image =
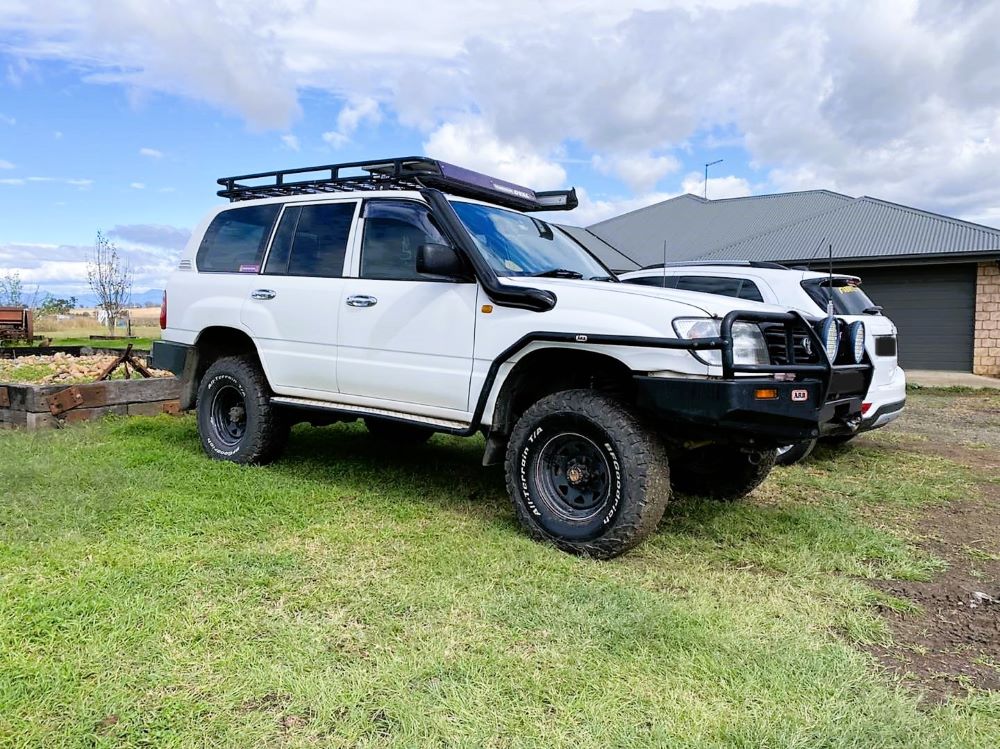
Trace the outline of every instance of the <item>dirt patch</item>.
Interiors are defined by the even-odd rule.
[[[970,689],[1000,690],[1000,544],[997,537],[996,509],[1000,496],[986,496],[981,499],[955,503],[922,514],[912,530],[921,537],[920,546],[949,565],[947,569],[929,582],[895,581],[872,581],[872,585],[884,593],[910,601],[920,608],[915,612],[901,612],[881,606],[881,614],[888,620],[894,641],[890,648],[874,647],[870,649],[884,665],[937,700],[964,693]]]
[[[925,510],[905,523],[921,548],[947,563],[947,568],[929,582],[873,581],[872,586],[891,596],[912,602],[918,609],[904,612],[885,605],[880,612],[887,620],[893,637],[893,646],[868,648],[882,664],[937,701],[975,689],[1000,690],[1000,527],[997,522],[1000,505],[1000,484],[994,483],[1000,469],[1000,398],[992,394],[918,393],[908,398],[907,411],[892,430],[904,440],[890,444],[881,441],[880,448],[937,456],[967,467],[982,480],[975,496]]]
[[[925,437],[933,445],[942,446],[948,444],[966,446],[970,445],[995,451],[1000,450],[1000,391],[989,390],[955,393],[944,391],[918,391],[907,393],[906,408],[902,416],[890,429],[894,432],[901,432]]]

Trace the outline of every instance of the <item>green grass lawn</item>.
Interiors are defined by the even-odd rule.
[[[95,339],[91,339],[87,336],[79,337],[74,337],[70,336],[62,338],[52,338],[52,345],[57,346],[88,346],[94,348],[124,348],[130,343],[137,349],[149,350],[153,341],[159,339],[159,337],[134,337],[130,339],[107,340]]]
[[[655,536],[633,553],[608,563],[575,558],[526,539],[513,522],[500,470],[480,468],[481,442],[438,437],[422,449],[379,447],[357,425],[295,430],[287,457],[269,468],[251,468],[210,461],[202,455],[191,416],[122,419],[49,433],[0,433],[0,746],[229,746],[701,747],[719,745],[750,747],[995,747],[1000,745],[1000,695],[982,693],[936,705],[899,686],[857,647],[889,637],[873,606],[881,598],[862,578],[924,578],[941,567],[893,532],[887,518],[975,492],[968,470],[940,458],[870,446],[824,454],[805,466],[777,471],[747,504],[677,501]]]

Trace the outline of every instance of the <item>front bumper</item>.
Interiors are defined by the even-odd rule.
[[[651,417],[694,438],[724,439],[765,447],[774,447],[857,429],[860,423],[863,387],[855,394],[843,391],[827,398],[821,381],[782,382],[769,378],[742,378],[734,380],[706,380],[666,378],[637,375],[634,379],[637,406]],[[763,399],[757,397],[757,390],[773,390],[777,397]]]
[[[810,324],[798,313],[770,313],[733,311],[724,318],[720,327],[722,370],[723,378],[706,380],[634,376],[637,406],[669,430],[683,433],[684,438],[734,441],[761,447],[776,447],[829,435],[852,434],[861,426],[863,400],[872,380],[873,368],[868,358],[858,365],[834,365],[822,356],[819,361],[801,363],[796,361],[792,337],[795,330],[806,332],[816,351],[822,350],[823,344]],[[738,320],[783,324],[790,355],[787,362],[754,365],[737,364],[733,359],[732,326]]]

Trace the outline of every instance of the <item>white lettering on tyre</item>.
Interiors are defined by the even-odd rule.
[[[530,492],[527,477],[527,466],[529,457],[529,453],[533,442],[543,431],[543,427],[538,427],[529,437],[527,443],[523,449],[521,454],[519,470],[520,474],[521,491],[525,502],[533,515],[537,517],[541,517],[541,513],[533,501]]]
[[[602,525],[607,525],[615,515],[620,502],[622,485],[620,464],[617,456],[610,443],[605,442],[604,447],[610,456],[615,476],[615,496],[611,507],[608,513],[602,521]]]

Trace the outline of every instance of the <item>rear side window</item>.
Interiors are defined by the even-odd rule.
[[[756,284],[752,280],[735,278],[700,276],[652,275],[625,280],[629,283],[691,291],[734,297],[749,300],[763,302],[763,298]]]
[[[444,243],[445,239],[433,222],[428,209],[422,205],[411,201],[379,201],[367,203],[365,210],[364,234],[361,255],[361,277],[369,279],[398,280],[428,280],[416,271],[417,248],[425,243]]]
[[[644,276],[627,279],[621,279],[626,283],[664,288],[675,288],[677,281],[677,276],[651,275],[653,276]]]
[[[198,250],[196,260],[198,270],[202,272],[247,273],[258,273],[266,244],[280,209],[280,204],[269,204],[231,209],[219,213],[212,221],[205,233]]]
[[[347,246],[357,202],[314,205],[288,207],[284,212],[269,254],[265,270],[265,274],[337,278],[342,276]]]
[[[856,315],[877,313],[881,310],[867,295],[859,286],[848,279],[834,277],[832,296],[835,313],[841,315]],[[813,279],[802,282],[802,286],[817,305],[825,312],[830,296],[830,282],[826,279]]]

